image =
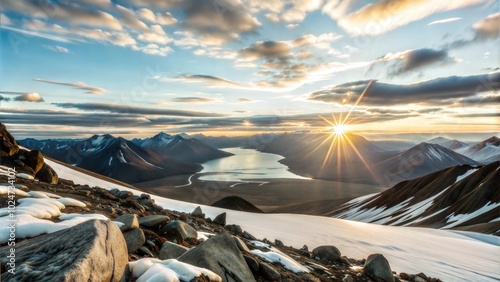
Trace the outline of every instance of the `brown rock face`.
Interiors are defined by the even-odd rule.
[[[34,176],[40,180],[40,181],[52,184],[57,184],[58,182],[58,176],[56,172],[48,165],[44,163],[42,167],[39,172]]]
[[[19,152],[19,148],[17,143],[15,139],[7,130],[4,124],[0,123],[0,157],[7,157],[12,156],[18,153]]]

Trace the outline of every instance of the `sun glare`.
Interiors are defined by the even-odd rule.
[[[333,126],[332,131],[333,134],[340,135],[344,135],[347,131],[346,125],[342,124],[338,124],[338,125]]]

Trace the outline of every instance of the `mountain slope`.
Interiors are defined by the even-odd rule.
[[[405,151],[399,153],[387,159],[372,165],[373,169],[385,178],[386,182],[394,184],[398,182],[423,176],[430,173],[454,166],[466,164],[473,165],[480,165],[480,163],[455,152],[440,145],[425,143],[421,143]]]
[[[415,179],[402,182],[383,192],[358,198],[343,205],[333,213],[334,217],[388,225],[421,226],[439,228],[467,228],[472,231],[479,227],[481,232],[500,235],[500,188],[498,180],[500,176],[500,161],[483,167],[461,166],[456,166]]]
[[[456,151],[470,158],[482,163],[487,164],[491,162],[500,160],[500,138],[494,136],[481,142],[470,146]]]
[[[160,154],[154,151],[142,148],[135,144],[120,137],[117,138],[110,135],[95,135],[88,139],[67,145],[56,147],[57,149],[44,147],[40,148],[42,152],[56,159],[127,183],[133,183],[156,179],[172,175],[181,174],[189,174],[201,170],[201,166],[193,164],[189,164],[168,156]]]
[[[211,160],[229,156],[232,154],[219,150],[202,142],[195,138],[187,139],[179,135],[173,136],[161,132],[153,137],[144,139],[134,139],[133,142],[144,148],[150,149],[188,163],[203,163],[209,160]]]

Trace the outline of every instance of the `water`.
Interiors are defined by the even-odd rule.
[[[223,149],[223,150],[234,154],[233,156],[209,161],[202,164],[204,168],[199,174],[203,174],[199,179],[207,181],[244,181],[260,179],[285,178],[298,179],[308,179],[288,171],[288,167],[278,162],[280,160],[284,158],[280,155],[260,152],[254,149],[232,148]]]

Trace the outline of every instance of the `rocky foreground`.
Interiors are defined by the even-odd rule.
[[[76,184],[69,180],[59,179],[56,172],[45,163],[41,153],[19,148],[14,139],[0,123],[0,225],[0,247],[1,281],[186,281],[348,281],[441,281],[422,274],[394,273],[383,254],[374,254],[362,259],[353,259],[342,256],[341,250],[332,245],[320,246],[310,251],[306,245],[299,249],[287,246],[278,240],[272,241],[256,238],[236,224],[227,224],[225,212],[212,219],[206,217],[200,207],[189,213],[179,212],[157,205],[149,194],[136,195],[128,191],[112,190]]]

